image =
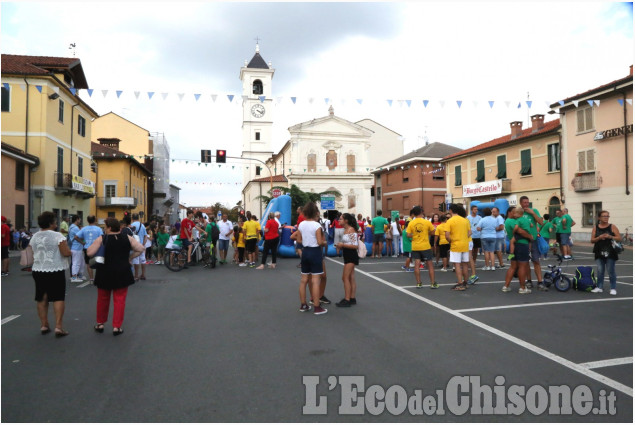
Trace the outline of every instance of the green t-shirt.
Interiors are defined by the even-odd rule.
[[[524,212],[523,217],[525,219],[529,222],[530,228],[530,233],[534,239],[538,236],[538,230],[537,223],[533,215],[527,212]],[[539,218],[540,216],[538,210],[534,208],[533,211]]]
[[[170,234],[166,232],[164,233],[158,232],[157,235],[157,242],[158,246],[166,246],[169,239]]]
[[[212,226],[214,226],[218,228],[218,224],[214,223],[211,222],[207,224],[205,231],[207,233],[207,237],[206,241],[208,242],[212,242],[212,234],[211,229],[212,231]]]
[[[505,222],[505,228],[509,241],[514,237],[514,230],[517,224],[519,228],[520,228],[530,233],[529,222],[522,217],[518,219],[514,219],[508,218]],[[527,244],[529,243],[529,240],[519,235],[517,239],[516,238],[516,243]]]
[[[410,238],[408,238],[406,229],[404,229],[402,233],[402,237],[403,249],[404,253],[413,251],[412,250],[412,242]]]
[[[555,217],[552,219],[552,223],[554,227],[555,231],[555,232],[560,233],[561,231],[561,223],[562,217]]]
[[[560,233],[564,233],[569,234],[571,233],[571,225],[573,221],[570,215],[566,214],[562,216],[561,227]],[[564,223],[564,222],[566,218],[566,223]]]
[[[543,223],[543,225],[540,230],[540,235],[545,239],[551,239],[554,228],[553,224],[546,220]]]
[[[383,234],[385,233],[384,226],[388,226],[388,222],[387,219],[381,216],[378,216],[372,219],[371,224],[374,228],[373,234]]]

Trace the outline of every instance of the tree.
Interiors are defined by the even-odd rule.
[[[329,190],[317,193],[315,192],[305,192],[292,183],[291,187],[276,186],[271,189],[280,189],[282,193],[290,196],[292,203],[292,221],[294,224],[297,220],[298,216],[296,211],[298,207],[304,207],[308,202],[312,202],[316,203],[320,201],[322,195],[333,195],[340,198],[342,196],[340,192],[336,190]],[[261,195],[254,199],[260,199],[266,207],[273,198],[273,196]],[[271,190],[266,191],[271,195]]]

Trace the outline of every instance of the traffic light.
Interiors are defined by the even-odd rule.
[[[444,203],[440,203],[439,206],[439,211],[441,212],[445,212],[446,210],[446,204]]]
[[[226,151],[224,150],[216,150],[216,163],[226,163]]]
[[[204,163],[211,163],[211,150],[201,150],[201,162]]]

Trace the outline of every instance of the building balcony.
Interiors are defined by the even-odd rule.
[[[95,183],[88,179],[68,173],[62,173],[54,172],[54,185],[56,193],[65,195],[66,196],[74,196],[86,199],[95,197]]]
[[[573,186],[575,192],[580,192],[591,191],[600,189],[602,179],[598,172],[588,172],[586,173],[577,173],[573,180],[570,182]]]
[[[129,197],[98,197],[96,200],[97,207],[108,207],[110,206],[115,207],[136,208],[137,204],[137,198]]]

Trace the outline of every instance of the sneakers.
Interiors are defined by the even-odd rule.
[[[423,283],[419,282],[416,284],[416,288],[422,288],[422,284]]]
[[[510,261],[514,259],[515,257],[515,255],[513,254],[509,254],[507,259]]]
[[[496,266],[496,269],[504,269],[507,267],[505,266],[507,265],[504,264]]]
[[[436,282],[432,282],[430,286],[431,289],[438,289],[439,287],[438,283],[435,281]]]
[[[610,291],[610,295],[617,295],[617,293],[615,289],[611,289]]]
[[[339,302],[338,302],[334,304],[338,307],[350,307],[351,305],[351,304],[350,300],[343,299]]]
[[[328,310],[320,306],[318,307],[314,307],[314,314],[317,315],[326,314]]]
[[[1,275],[3,277],[9,276],[9,273],[7,272],[2,272]]]
[[[249,267],[252,268],[256,267],[255,266],[255,263],[249,263]]]
[[[538,285],[538,290],[541,291],[546,291],[544,292],[548,291],[548,289],[542,282],[539,282]]]
[[[526,283],[526,288],[531,289],[533,288],[533,284],[531,280],[528,280]]]
[[[474,285],[479,279],[480,278],[476,275],[472,275],[468,280],[467,284],[468,283],[470,285]]]
[[[72,276],[74,277],[71,277],[71,283],[82,283],[84,280],[76,276]]]
[[[310,311],[311,309],[311,307],[306,304],[302,304],[299,311],[302,312]]]
[[[247,265],[247,263],[243,263],[245,262],[241,263],[240,262],[239,267],[246,267]]]
[[[503,286],[501,290],[503,291],[501,292],[511,292],[511,288],[508,286]]]
[[[448,272],[448,269],[444,267],[439,270],[443,272]]]
[[[318,300],[322,303],[326,304],[330,304],[332,302],[329,299],[324,296],[323,296]]]
[[[532,292],[531,289],[525,288],[520,288],[518,292],[520,294],[530,294]]]
[[[458,291],[464,291],[467,289],[467,285],[464,283],[460,284],[457,284],[451,288],[451,290]]]
[[[564,256],[563,259],[567,261],[569,261],[573,260],[572,256]]]
[[[402,270],[407,271],[407,269],[405,265],[402,265],[401,268]]]
[[[481,270],[485,271],[489,271],[490,269],[490,267],[488,266],[484,266]]]
[[[351,305],[355,305],[357,304],[356,299],[357,298],[350,298],[350,303]]]
[[[414,272],[414,268],[409,268],[405,270],[407,271],[405,272]]]
[[[604,289],[597,287],[590,291],[593,293],[602,293]]]

